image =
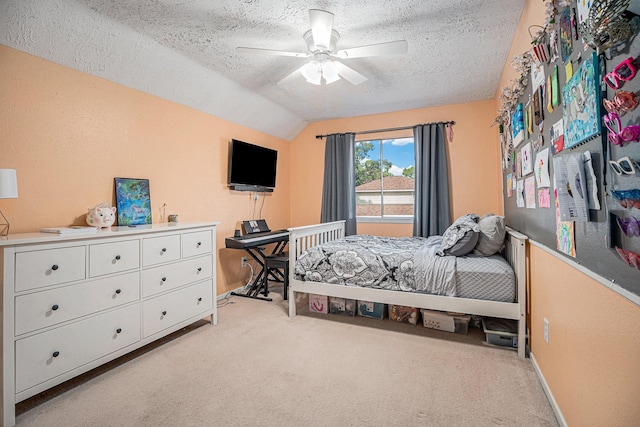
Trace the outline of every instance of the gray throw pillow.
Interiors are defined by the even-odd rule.
[[[446,255],[455,256],[463,256],[473,251],[478,241],[480,232],[469,231],[464,234],[464,236],[460,239],[449,249],[444,251]]]
[[[504,217],[492,214],[488,214],[479,219],[479,225],[480,231],[477,244],[474,250],[474,254],[485,256],[490,256],[498,252],[502,248],[506,231],[504,221]]]
[[[479,227],[477,223],[479,218],[474,214],[467,214],[460,217],[443,233],[441,245],[437,253],[438,255],[463,256],[473,250],[478,239]]]

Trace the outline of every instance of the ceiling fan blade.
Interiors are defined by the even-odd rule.
[[[296,57],[305,58],[311,56],[309,53],[295,52],[284,51],[278,50],[257,48],[243,47],[237,47],[236,51],[241,53],[258,54],[272,55],[281,56]]]
[[[326,11],[315,9],[310,9],[309,13],[311,24],[311,28],[314,44],[318,48],[329,49],[330,46],[334,15],[331,13]]]
[[[339,76],[350,82],[350,83],[354,85],[358,85],[366,81],[368,79],[363,75],[349,67],[337,61],[333,61],[337,68]]]
[[[335,56],[345,59],[364,57],[399,54],[405,54],[408,50],[408,43],[404,40],[400,40],[398,41],[388,42],[363,46],[340,50],[335,53]]]
[[[302,76],[302,69],[308,64],[306,64],[301,67],[297,69],[285,77],[276,84],[280,85],[284,85],[289,83],[297,78]]]

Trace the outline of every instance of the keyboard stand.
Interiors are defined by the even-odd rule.
[[[246,289],[243,293],[232,291],[231,295],[268,301],[272,301],[272,298],[268,298],[268,280],[265,280],[265,258],[270,255],[281,254],[283,251],[289,240],[284,240],[282,241],[278,241],[269,255],[264,252],[265,248],[257,246],[255,247],[245,247],[244,250],[250,255],[252,259],[256,261],[259,267],[259,271],[255,278],[247,285]],[[274,272],[270,272],[271,277],[275,280],[282,280],[282,278],[275,276]]]

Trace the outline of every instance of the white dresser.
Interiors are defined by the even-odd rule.
[[[12,234],[0,239],[1,259],[0,268],[3,291],[2,342],[3,366],[2,370],[3,426],[15,425],[15,404],[40,392],[129,352],[205,317],[209,317],[212,324],[217,323],[216,286],[216,223],[184,223],[146,225],[133,227],[114,227],[91,233],[57,235],[44,233]]]

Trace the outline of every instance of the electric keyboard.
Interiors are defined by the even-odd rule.
[[[225,238],[225,244],[226,248],[239,249],[245,249],[278,242],[284,242],[288,241],[289,234],[288,230],[277,230],[275,231],[254,233],[241,236],[229,237]]]

